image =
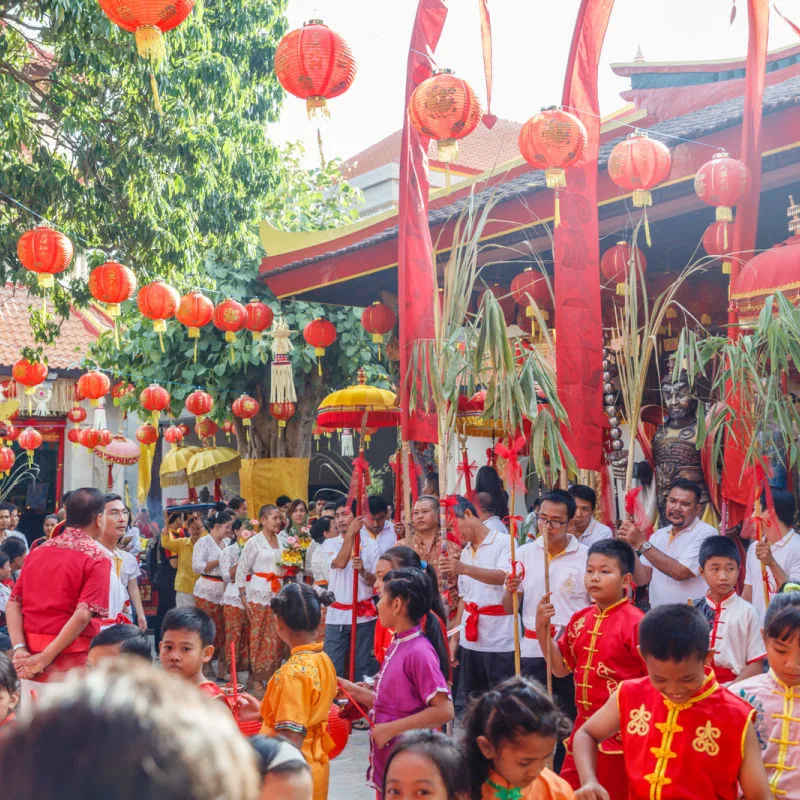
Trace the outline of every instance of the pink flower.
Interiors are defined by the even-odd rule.
[[[297,537],[288,537],[287,540],[287,544],[291,547],[297,547],[299,543],[299,541]]]

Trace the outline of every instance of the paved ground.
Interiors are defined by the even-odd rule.
[[[366,786],[366,773],[368,761],[369,745],[369,733],[365,731],[358,731],[354,730],[351,734],[346,748],[343,753],[331,762],[331,773],[328,800],[374,800],[374,792]]]

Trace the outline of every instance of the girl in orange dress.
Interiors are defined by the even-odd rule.
[[[291,648],[291,654],[287,662],[276,671],[268,683],[261,707],[263,723],[262,734],[280,735],[301,749],[311,768],[314,788],[314,800],[325,800],[328,794],[329,772],[328,754],[335,746],[328,732],[328,714],[338,690],[334,665],[323,651],[323,645],[315,641],[315,631],[320,622],[321,606],[330,604],[334,599],[331,593],[318,591],[305,584],[290,583],[270,600],[279,638]]]

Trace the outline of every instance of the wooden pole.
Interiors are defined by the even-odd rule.
[[[352,610],[349,661],[349,678],[351,682],[355,682],[355,666],[358,606],[359,578],[358,572],[354,567],[353,574]],[[364,481],[363,468],[359,465],[359,476],[357,485],[356,510],[356,517],[362,513],[362,498],[364,490]],[[353,557],[358,558],[360,554],[360,531],[355,536],[353,548]],[[359,460],[364,459],[363,437],[361,437],[359,451]]]
[[[550,560],[549,549],[549,525],[543,525],[542,536],[543,540],[544,564],[545,595],[550,595],[550,581],[549,564]],[[551,658],[551,638],[548,625],[545,648],[547,694],[553,697],[552,679]]]
[[[519,594],[515,590],[512,594],[514,648],[515,674],[518,678],[521,674],[521,652],[519,622]],[[510,500],[510,513],[511,555],[512,577],[516,577],[516,541],[517,529],[515,515],[515,489],[512,485]]]
[[[411,493],[410,454],[410,447],[408,441],[402,441],[402,452],[403,488],[403,503],[405,515],[404,526],[407,528],[406,533],[410,533],[412,520]]]

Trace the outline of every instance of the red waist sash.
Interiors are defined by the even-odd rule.
[[[480,615],[497,617],[510,615],[501,604],[479,607],[474,603],[465,603],[464,608],[468,615],[465,626],[465,635],[468,642],[478,642],[478,627],[479,619]]]
[[[377,610],[372,600],[370,599],[360,600],[356,605],[357,618],[372,618],[377,617]],[[353,605],[334,602],[330,607],[337,610],[352,611],[353,609]]]

